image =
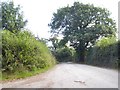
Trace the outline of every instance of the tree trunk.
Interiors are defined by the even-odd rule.
[[[79,46],[76,51],[77,51],[78,61],[78,62],[83,63],[85,62],[85,46],[83,45],[79,45]]]
[[[84,52],[86,51],[82,50],[81,51],[79,54],[79,62],[80,62],[84,63],[85,61],[85,53]]]

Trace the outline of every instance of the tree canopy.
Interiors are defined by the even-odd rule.
[[[71,6],[68,6],[61,8],[58,9],[56,13],[54,13],[52,19],[50,24],[49,22],[49,25],[51,29],[51,33],[55,34],[54,35],[58,34],[62,34],[64,36],[62,41],[65,43],[67,43],[69,41],[71,46],[73,46],[78,54],[79,61],[84,61],[85,51],[86,51],[88,46],[92,45],[96,44],[95,43],[100,37],[115,36],[116,30],[116,24],[112,18],[110,18],[110,13],[107,9],[98,7],[93,6],[95,5],[84,4],[77,2],[73,2],[75,3]]]
[[[27,20],[24,20],[23,16],[23,12],[20,11],[20,5],[19,5],[15,7],[14,3],[12,2],[3,2],[1,3],[2,15],[2,28],[3,30],[7,30],[11,31],[16,30],[17,31],[22,29],[22,27],[23,29],[26,24]]]

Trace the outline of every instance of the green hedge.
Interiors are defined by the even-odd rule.
[[[118,61],[119,71],[120,69],[120,39],[118,42]]]
[[[60,48],[55,51],[53,51],[53,54],[56,58],[58,62],[68,62],[69,61],[74,62],[75,60],[75,50],[71,48],[65,47],[64,48]]]
[[[114,37],[110,37],[108,38],[104,38],[97,42],[95,46],[90,48],[89,48],[86,58],[86,63],[88,64],[104,67],[117,68],[118,64],[118,43]]]
[[[34,37],[30,32],[26,31],[22,31],[15,34],[10,32],[10,31],[5,30],[3,31],[2,32],[2,71],[5,72],[15,72],[16,70],[19,71],[24,70],[28,70],[30,71],[42,68],[48,67],[54,64],[55,64],[55,60],[51,53],[43,42],[41,42],[35,39]]]

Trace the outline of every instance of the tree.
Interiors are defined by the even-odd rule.
[[[84,62],[85,53],[89,45],[94,45],[98,38],[99,39],[101,37],[105,37],[113,35],[115,36],[116,29],[116,25],[114,21],[110,17],[110,12],[104,8],[96,7],[93,6],[95,5],[83,4],[78,2],[74,2],[73,6],[69,6],[57,9],[57,13],[54,13],[52,19],[50,24],[49,22],[49,25],[51,29],[51,33],[55,35],[63,33],[61,34],[64,36],[63,39],[64,43],[70,42],[70,45],[74,47],[78,55],[78,60],[82,62]]]
[[[51,41],[53,46],[53,50],[56,50],[58,47],[58,39],[55,37],[52,38],[51,37],[49,41]]]
[[[16,7],[15,7],[13,2],[3,2],[1,3],[2,15],[2,28],[3,30],[7,30],[11,31],[16,30],[17,31],[22,29],[22,27],[23,29],[26,24],[27,20],[24,20],[23,17],[23,12],[20,11],[20,5],[19,5]]]
[[[47,41],[51,41],[52,43],[52,48],[51,46],[52,50],[53,51],[57,51],[59,49],[67,47],[66,46],[64,40],[56,38],[58,37],[56,36],[52,37]]]

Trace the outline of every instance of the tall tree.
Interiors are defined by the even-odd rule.
[[[2,15],[2,29],[4,30],[5,29],[11,31],[16,30],[17,31],[22,29],[22,27],[23,29],[26,24],[27,20],[24,20],[23,17],[23,12],[20,11],[20,5],[19,5],[15,7],[14,3],[12,2],[3,2],[1,3]]]
[[[53,33],[55,35],[60,33],[60,34],[62,33],[64,37],[63,39],[64,43],[68,43],[66,42],[70,41],[71,45],[72,46],[74,47],[78,55],[78,60],[82,62],[84,62],[85,52],[86,51],[88,46],[93,45],[95,44],[96,40],[100,37],[104,37],[108,36],[115,35],[116,29],[116,25],[114,21],[110,18],[110,14],[108,10],[107,10],[103,8],[93,6],[95,5],[83,4],[78,2],[74,2],[73,6],[69,6],[58,9],[56,13],[54,13],[50,24],[49,25],[51,29],[51,33]]]
[[[2,9],[0,4],[0,31],[2,28]]]

